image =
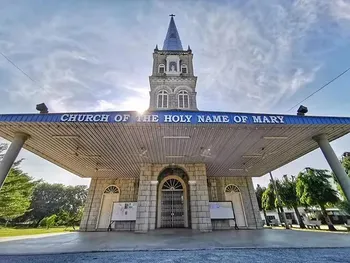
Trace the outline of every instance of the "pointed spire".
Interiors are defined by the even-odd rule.
[[[176,15],[171,14],[170,17],[171,17],[167,33],[166,37],[164,41],[163,50],[183,50],[180,38],[174,21],[174,16]]]

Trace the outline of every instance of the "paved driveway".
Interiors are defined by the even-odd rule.
[[[192,251],[145,251],[123,252],[108,252],[86,253],[61,254],[49,255],[12,256],[2,256],[0,259],[1,263],[59,263],[63,262],[76,263],[109,263],[113,262],[142,263],[158,263],[162,262],[173,263],[197,263],[216,262],[220,263],[224,262],[265,263],[297,263],[314,262],[321,263],[344,262],[350,262],[350,248],[310,249],[287,249],[281,248],[273,249],[265,248],[263,249],[221,249]]]
[[[207,233],[196,233],[189,230],[182,230],[159,230],[150,232],[146,234],[138,234],[131,232],[79,232],[63,235],[46,237],[34,239],[28,239],[4,242],[0,243],[0,254],[32,254],[55,253],[80,252],[103,251],[155,250],[186,250],[224,248],[300,248],[311,247],[315,248],[338,247],[350,247],[350,235],[345,233],[335,233],[311,232],[292,230],[270,230],[272,229],[258,230],[218,231]]]

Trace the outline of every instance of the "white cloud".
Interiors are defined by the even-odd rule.
[[[157,43],[161,49],[168,24],[167,14],[174,13],[183,46],[191,45],[194,55],[195,72],[198,77],[197,91],[199,108],[205,110],[240,111],[271,111],[314,81],[319,70],[324,68],[324,57],[337,47],[349,44],[350,2],[345,0],[325,1],[312,0],[280,1],[178,1],[169,5],[167,1],[132,1],[100,3],[96,2],[67,4],[63,1],[39,8],[40,3],[35,1],[19,4],[8,3],[6,7],[0,10],[0,35],[0,50],[6,54],[39,83],[33,83],[5,61],[0,60],[0,101],[3,112],[21,112],[34,111],[35,103],[46,102],[51,112],[109,110],[146,110],[149,102],[149,90],[148,77],[151,73],[153,48]]]
[[[332,26],[333,34],[341,34],[343,29],[339,25],[339,18],[347,17],[348,2],[339,0],[330,5],[327,1],[300,1],[289,2],[271,1],[267,2],[251,1],[236,5],[229,1],[221,3],[197,1],[191,3],[191,8],[186,8],[186,2],[176,3],[170,7],[163,1],[153,1],[150,15],[143,5],[117,7],[130,11],[130,16],[114,16],[110,10],[112,6],[95,4],[93,10],[87,7],[51,10],[47,16],[31,18],[37,22],[32,30],[24,25],[15,25],[6,32],[10,37],[4,40],[7,44],[1,45],[31,75],[39,81],[40,85],[36,85],[15,73],[11,79],[11,99],[23,99],[33,106],[38,100],[50,102],[51,110],[91,110],[102,108],[97,101],[104,101],[114,105],[106,108],[121,109],[118,105],[126,105],[125,101],[136,100],[144,105],[149,103],[145,94],[149,90],[147,78],[151,70],[151,52],[155,44],[161,44],[168,24],[165,14],[171,11],[178,14],[177,23],[184,47],[191,45],[195,55],[195,70],[198,76],[198,89],[199,103],[206,109],[211,109],[213,99],[219,102],[223,110],[270,111],[285,97],[291,96],[313,81],[323,62],[317,56],[330,49],[331,44],[314,46],[313,39],[317,39],[319,43],[326,41],[330,26],[326,25],[333,22],[327,15],[330,11],[336,21],[336,27]],[[17,7],[17,12],[22,13],[21,9]],[[20,58],[27,55],[27,59]]]
[[[350,2],[345,0],[334,0],[332,5],[331,6],[331,13],[334,17],[336,19],[342,20],[342,19],[346,20],[350,20]]]

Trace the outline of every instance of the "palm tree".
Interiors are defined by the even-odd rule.
[[[327,203],[333,204],[337,203],[339,200],[337,195],[337,191],[333,189],[329,181],[332,177],[327,170],[322,170],[307,168],[304,171],[300,172],[297,181],[296,187],[297,195],[301,203],[312,206],[317,205],[321,208],[322,214],[328,226],[329,230],[336,231],[336,230],[329,217],[326,211],[325,207]]]
[[[262,196],[264,192],[266,189],[266,187],[262,187],[258,184],[256,189],[255,192],[257,199],[260,212],[262,209],[265,219],[266,225],[268,226],[270,225],[267,219],[266,210],[263,208],[262,203]]]
[[[284,206],[288,208],[293,208],[297,217],[299,224],[300,228],[306,228],[304,223],[301,218],[298,208],[299,205],[301,205],[299,199],[297,195],[296,186],[297,184],[295,179],[293,175],[290,180],[287,175],[284,175],[282,180],[276,180],[276,183],[278,190],[279,195]]]

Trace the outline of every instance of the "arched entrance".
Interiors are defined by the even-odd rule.
[[[157,218],[157,228],[181,228],[189,226],[188,213],[189,215],[188,206],[188,201],[187,184],[186,182],[187,176],[182,169],[177,168],[175,169],[165,169],[160,175],[158,179],[160,182],[158,188],[158,195]]]
[[[246,218],[242,201],[241,193],[239,188],[235,185],[231,184],[226,186],[225,191],[225,197],[226,201],[232,201],[234,212],[236,218],[236,222],[238,227],[243,227],[247,226],[246,222]]]
[[[105,190],[102,196],[100,208],[100,211],[97,225],[97,229],[104,229],[109,227],[111,216],[113,203],[119,201],[119,194],[120,192],[118,187],[114,185],[109,185]]]

